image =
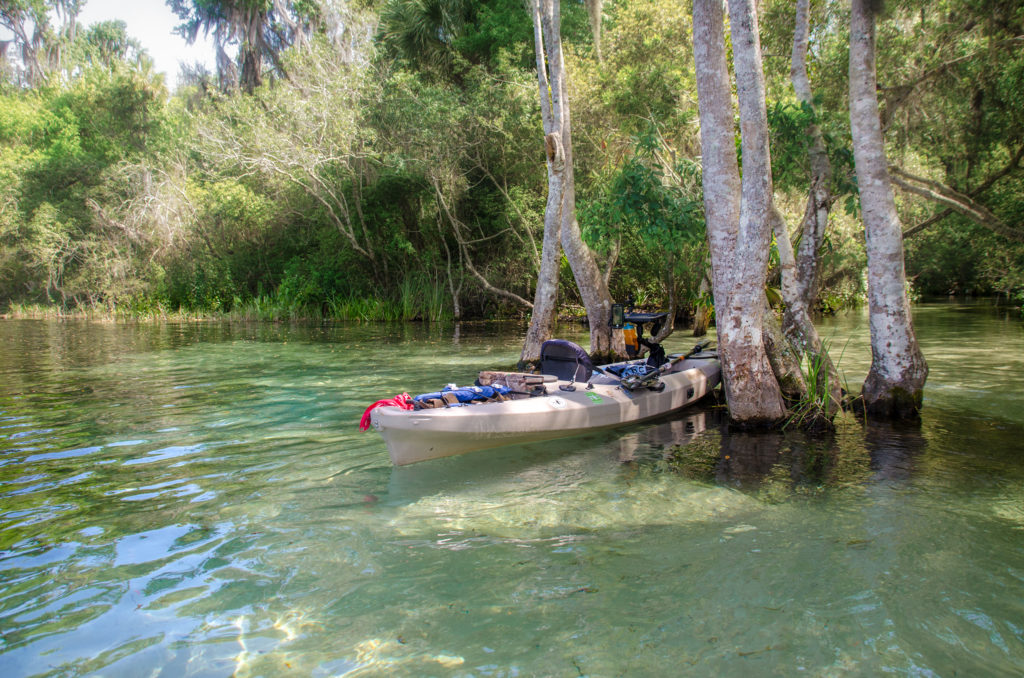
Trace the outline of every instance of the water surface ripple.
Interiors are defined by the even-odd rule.
[[[1024,672],[1024,337],[1020,321],[982,305],[933,304],[916,308],[917,329],[931,367],[921,427],[865,426],[847,418],[833,437],[728,434],[716,409],[696,410],[649,425],[392,469],[379,436],[359,433],[355,425],[366,403],[404,391],[423,392],[516,360],[521,328],[498,325],[305,327],[213,324],[125,325],[79,322],[3,321],[0,331],[0,675],[307,676],[749,675],[1019,675]],[[859,313],[823,322],[851,386],[859,386],[870,360],[866,317]],[[692,339],[676,335],[669,348],[682,349]]]

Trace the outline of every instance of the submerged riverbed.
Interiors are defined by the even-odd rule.
[[[522,328],[501,325],[301,327],[221,324],[123,325],[81,322],[3,321],[0,329],[0,675],[310,676],[843,675],[1020,675],[1024,670],[1024,326],[1019,319],[985,305],[929,304],[914,309],[918,335],[931,369],[920,428],[865,425],[846,418],[834,437],[728,435],[715,408],[693,410],[655,424],[393,468],[379,435],[358,432],[357,421],[367,403],[399,393],[432,391],[449,382],[470,383],[478,370],[516,362]],[[853,313],[822,324],[852,388],[858,388],[870,362],[866,314]],[[671,350],[687,349],[693,339],[677,334],[666,343]],[[575,326],[564,335],[586,341]]]

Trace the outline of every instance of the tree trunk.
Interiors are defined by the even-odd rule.
[[[519,370],[540,362],[540,345],[551,337],[557,310],[558,273],[561,254],[561,216],[564,197],[563,181],[566,165],[560,132],[560,121],[556,121],[549,96],[549,82],[545,60],[544,37],[540,0],[533,0],[531,8],[533,19],[537,72],[543,124],[548,181],[548,193],[544,221],[544,232],[538,278],[530,324],[526,336],[519,363]]]
[[[734,138],[732,106],[724,38],[724,16],[721,0],[694,0],[694,46],[701,131],[705,216],[711,248],[713,283],[720,353],[730,418],[739,425],[753,427],[776,424],[786,414],[781,394],[766,353],[762,333],[769,225],[766,212],[771,196],[770,164],[767,149],[767,124],[764,109],[764,90],[754,8],[747,2],[731,1],[734,55],[740,104],[744,171],[742,196]]]
[[[787,228],[781,215],[773,208],[772,217],[780,263],[782,296],[786,306],[780,331],[787,341],[797,351],[797,366],[806,358],[808,362],[808,373],[814,375],[813,393],[817,396],[815,402],[821,416],[830,421],[840,408],[842,396],[838,373],[811,320],[805,298],[801,293],[799,274]],[[787,399],[793,397],[782,377],[781,373],[775,369]],[[801,399],[809,391],[805,382]],[[813,425],[820,425],[818,418],[814,417]],[[805,381],[801,375],[799,381]]]
[[[590,326],[590,354],[599,360],[626,357],[625,343],[621,333],[612,333],[609,323],[611,314],[611,298],[593,253],[583,241],[575,213],[575,192],[569,103],[567,93],[567,79],[560,38],[560,0],[543,0],[542,25],[550,82],[551,110],[555,125],[560,126],[552,132],[559,134],[564,160],[563,191],[561,206],[561,244],[572,270],[586,310]]]
[[[664,324],[652,338],[657,343],[661,343],[675,332],[675,319],[677,314],[678,304],[676,296],[676,279],[673,268],[675,262],[670,260],[667,272],[667,311],[668,315]]]
[[[704,302],[711,289],[708,273],[706,270],[700,282],[698,290],[698,299],[695,311],[693,325],[693,337],[702,337],[707,334],[710,322],[711,309]]]
[[[242,22],[241,31],[241,44],[239,48],[239,59],[241,63],[241,84],[244,91],[251,94],[262,84],[262,64],[264,49],[264,43],[262,35],[263,25],[267,20],[266,13],[255,8],[248,8],[248,12],[239,16]]]
[[[585,4],[587,9],[590,21],[593,39],[596,60],[601,63],[602,59],[601,44],[602,26],[602,17],[604,0],[585,0]]]
[[[876,93],[875,26],[871,0],[852,0],[850,35],[850,117],[856,169],[866,238],[872,363],[862,390],[864,408],[868,414],[891,418],[913,418],[918,416],[922,401],[922,390],[928,374],[928,367],[917,343],[907,298],[901,225],[896,211],[885,154]]]
[[[820,263],[819,256],[828,222],[831,200],[831,166],[826,151],[823,134],[819,126],[815,123],[808,127],[807,134],[812,141],[808,152],[811,171],[811,185],[809,190],[807,206],[801,227],[802,236],[796,258],[796,277],[801,303],[808,310],[816,305],[820,288]],[[791,78],[798,100],[813,109],[813,98],[806,68],[809,28],[809,0],[798,0],[791,63]]]
[[[778,321],[766,298],[762,326],[765,349],[784,401],[794,406],[807,396],[808,387],[801,369],[801,356],[794,349],[793,345],[784,334]]]
[[[786,307],[783,315],[782,329],[786,338],[809,363],[808,375],[814,375],[813,393],[817,395],[822,416],[830,420],[838,410],[841,402],[841,386],[838,373],[811,320],[811,309],[816,305],[820,287],[820,253],[828,221],[831,202],[831,169],[821,128],[814,122],[806,130],[811,143],[808,153],[812,178],[802,224],[799,250],[794,254],[787,227],[780,214],[774,213],[774,227],[780,259],[782,294]],[[797,0],[790,75],[797,97],[802,104],[813,109],[813,99],[806,67],[809,30],[809,0]],[[812,370],[811,363],[821,368]]]

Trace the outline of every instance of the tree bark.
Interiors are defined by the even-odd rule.
[[[820,338],[810,316],[805,299],[801,295],[799,275],[786,225],[780,213],[773,207],[772,218],[780,263],[781,290],[785,308],[780,329],[780,337],[784,337],[789,346],[784,346],[776,339],[770,343],[769,355],[785,396],[790,400],[801,398],[809,392],[803,374],[794,374],[792,363],[772,355],[773,351],[790,351],[790,347],[796,351],[796,368],[799,373],[799,366],[804,359],[814,362],[823,369],[809,370],[817,375],[814,385],[814,394],[827,395],[817,402],[821,415],[830,421],[839,410],[842,400],[841,385],[837,370]],[[816,420],[810,424],[819,425],[820,421]]]
[[[774,425],[786,414],[781,394],[765,350],[762,330],[764,311],[764,281],[766,277],[769,224],[766,211],[772,197],[763,80],[754,8],[749,1],[731,1],[734,55],[740,104],[744,171],[742,195],[734,139],[732,106],[724,38],[724,16],[721,0],[694,0],[694,46],[701,134],[705,212],[712,262],[712,270],[719,343],[730,418],[739,425],[751,427]]]
[[[762,329],[766,353],[784,401],[792,405],[798,404],[808,394],[808,386],[801,370],[802,356],[795,350],[794,346],[784,334],[776,317],[766,298]]]
[[[819,291],[820,264],[819,255],[828,221],[831,202],[831,166],[826,151],[823,134],[818,124],[814,123],[806,131],[812,142],[808,153],[811,167],[811,182],[807,206],[801,228],[802,235],[796,258],[796,268],[798,289],[802,302],[809,309],[815,305]],[[806,67],[806,58],[809,36],[809,0],[798,0],[791,63],[791,78],[798,101],[813,109],[813,98]]]
[[[532,0],[531,6],[534,28],[535,53],[543,126],[548,182],[548,193],[545,211],[541,258],[531,320],[524,342],[518,367],[523,370],[527,365],[539,363],[541,344],[551,337],[556,318],[557,304],[558,270],[561,256],[561,215],[564,196],[563,181],[566,166],[560,131],[560,120],[556,121],[551,100],[545,55],[544,34],[540,0]]]
[[[541,21],[550,82],[551,111],[555,123],[559,128],[552,131],[559,136],[564,160],[563,191],[561,205],[561,245],[572,270],[586,310],[590,326],[590,354],[599,359],[625,358],[626,354],[624,339],[620,333],[613,333],[610,328],[611,300],[608,289],[593,253],[583,241],[575,213],[575,193],[569,100],[567,94],[567,74],[564,63],[560,35],[560,0],[543,0]]]
[[[821,413],[829,420],[837,413],[841,402],[841,387],[837,371],[820,338],[811,318],[811,309],[816,304],[819,291],[820,265],[819,255],[828,221],[831,202],[831,169],[821,128],[813,122],[806,131],[812,142],[808,152],[811,170],[811,178],[806,209],[801,224],[801,237],[798,251],[794,253],[787,226],[778,211],[773,209],[772,218],[780,262],[781,287],[785,308],[782,319],[782,332],[798,353],[798,358],[818,362],[823,369],[818,370],[814,393],[827,394]],[[809,30],[809,0],[797,0],[790,76],[798,99],[813,110],[813,99],[806,67]]]
[[[866,239],[872,362],[862,390],[864,409],[870,415],[889,418],[916,418],[919,414],[928,368],[916,339],[907,297],[901,225],[897,214],[886,160],[876,92],[875,23],[871,0],[852,0],[850,35],[850,117],[855,161]]]
[[[693,328],[693,337],[702,337],[707,334],[710,323],[711,310],[704,302],[706,296],[711,290],[711,285],[709,281],[709,272],[706,270],[701,280],[698,290],[698,298],[694,315]]]

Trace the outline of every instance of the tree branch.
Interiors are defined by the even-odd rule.
[[[529,223],[525,216],[516,203],[509,194],[503,184],[497,180],[477,153],[474,156],[474,161],[477,166],[493,184],[514,210],[519,217],[520,223],[524,224],[524,229],[527,233],[531,246],[530,250],[535,267],[539,270],[540,266],[540,253],[538,249],[536,241],[530,228]]]
[[[1007,238],[1024,243],[1024,233],[1005,224],[987,208],[966,195],[932,180],[910,174],[892,165],[890,171],[893,183],[907,191],[944,205],[949,209],[963,215],[994,232]]]
[[[531,309],[533,308],[533,304],[512,292],[498,288],[491,284],[474,266],[468,251],[467,243],[464,238],[461,230],[462,224],[453,214],[444,198],[439,182],[436,177],[431,176],[431,182],[434,188],[436,196],[448,220],[452,227],[464,258],[466,267],[472,275],[478,279],[485,289],[492,293],[511,299]]]
[[[1003,168],[991,175],[974,189],[966,195],[975,198],[986,191],[1000,179],[1010,174],[1018,168],[1021,161],[1024,157],[1024,145],[1022,145]],[[912,236],[953,213],[953,208],[948,208],[924,221],[904,231],[902,235],[904,239]],[[889,170],[896,173],[903,172],[894,166]]]
[[[1024,34],[996,42],[984,49],[942,63],[927,70],[913,78],[911,82],[899,85],[879,88],[881,92],[886,93],[886,103],[882,120],[883,131],[889,127],[894,112],[908,100],[915,89],[922,83],[943,73],[953,66],[972,59],[994,48],[1010,45],[1019,45],[1024,39]]]

